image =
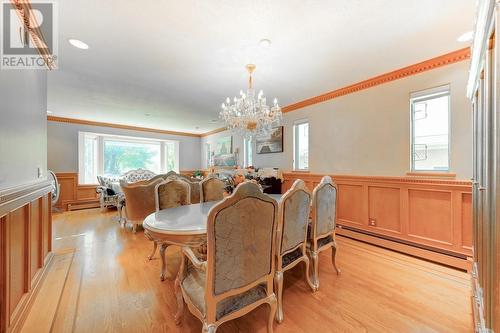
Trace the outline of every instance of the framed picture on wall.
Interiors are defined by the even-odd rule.
[[[218,156],[232,154],[232,136],[225,136],[227,137],[222,137],[217,140],[215,152],[215,156]]]
[[[272,132],[268,135],[264,136],[256,136],[255,140],[256,142],[256,150],[257,154],[276,153],[283,152],[283,133],[284,129],[282,125],[278,127],[274,128]]]

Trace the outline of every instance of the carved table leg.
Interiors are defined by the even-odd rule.
[[[155,241],[153,241],[153,249],[151,253],[148,257],[149,260],[152,260],[153,259],[157,249],[157,242]]]
[[[162,263],[161,272],[161,276],[160,274],[161,281],[164,281],[166,279],[167,267],[166,261],[165,252],[168,246],[168,244],[164,243],[162,243],[160,249],[160,255]]]

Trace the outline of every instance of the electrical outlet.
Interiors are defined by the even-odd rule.
[[[376,226],[376,219],[374,218],[369,218],[369,225],[372,226]]]

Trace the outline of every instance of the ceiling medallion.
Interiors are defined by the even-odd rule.
[[[222,105],[222,109],[220,113],[220,118],[225,121],[227,128],[240,135],[246,138],[250,138],[256,135],[266,135],[271,133],[273,128],[281,124],[282,112],[275,97],[272,108],[268,106],[262,90],[256,96],[253,87],[252,74],[257,67],[253,64],[249,64],[245,66],[249,74],[248,87],[246,94],[240,91],[240,97],[234,97],[232,105],[229,96]]]

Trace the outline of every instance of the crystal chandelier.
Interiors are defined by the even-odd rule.
[[[220,113],[220,118],[225,121],[227,128],[231,130],[235,133],[247,138],[257,135],[267,135],[271,133],[273,128],[281,124],[282,112],[275,97],[272,108],[268,106],[262,90],[256,96],[253,87],[252,74],[256,67],[253,63],[245,66],[249,74],[248,87],[247,92],[240,91],[240,97],[234,97],[232,105],[230,98],[227,98],[225,103],[222,103],[222,109]]]

